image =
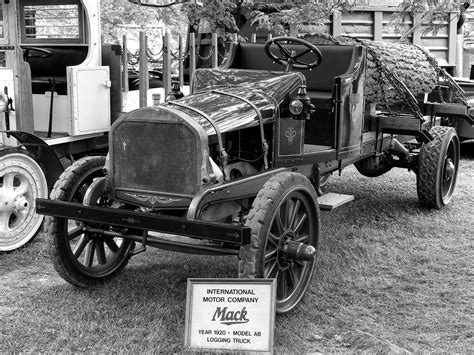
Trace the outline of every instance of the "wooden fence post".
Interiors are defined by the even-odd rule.
[[[178,61],[179,65],[178,69],[179,73],[179,77],[180,87],[183,87],[184,85],[184,62],[183,37],[181,36],[179,36],[179,47],[178,54],[179,58]]]
[[[171,91],[171,66],[170,43],[170,35],[167,31],[164,36],[163,39],[163,83],[165,98],[166,99]]]
[[[216,33],[212,33],[212,56],[212,68],[217,68],[218,64],[218,40],[217,35]]]
[[[128,55],[127,36],[123,35],[122,56],[122,81],[123,89],[124,93],[129,91],[128,68]]]
[[[140,31],[139,40],[139,107],[147,107],[147,93],[149,86],[149,73],[148,66],[147,43],[147,37],[144,31]]]
[[[192,77],[194,72],[196,69],[196,52],[195,37],[195,33],[190,33],[189,38],[189,50],[190,48],[189,57],[189,84],[191,84]]]

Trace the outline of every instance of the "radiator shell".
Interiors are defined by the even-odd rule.
[[[116,199],[143,206],[155,208],[174,208],[189,205],[190,201],[203,188],[203,180],[209,177],[212,172],[209,164],[208,141],[207,135],[203,128],[184,113],[169,107],[146,107],[128,113],[112,125],[109,144],[110,150],[110,159],[109,174],[111,178],[113,194]]]

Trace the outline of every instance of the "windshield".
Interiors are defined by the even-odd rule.
[[[81,19],[80,9],[78,4],[61,5],[53,3],[49,4],[43,2],[40,4],[28,4],[23,7],[22,12],[23,31],[22,35],[24,43],[46,43],[51,42],[80,43],[82,38]]]

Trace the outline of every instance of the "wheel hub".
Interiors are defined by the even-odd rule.
[[[21,196],[17,195],[13,189],[5,191],[0,191],[0,201],[2,201],[0,205],[0,213],[13,213],[15,209],[16,210],[19,210],[20,205],[19,200],[26,201],[26,203],[28,203],[24,196]]]
[[[455,168],[454,164],[451,158],[447,158],[445,162],[444,176],[443,177],[444,182],[450,181],[453,176],[454,176]]]
[[[22,225],[28,220],[36,217],[33,211],[29,211],[31,206],[28,196],[31,192],[30,191],[35,182],[30,180],[30,177],[25,174],[19,174],[18,183],[14,182],[17,175],[15,170],[6,168],[3,172],[3,185],[0,189],[0,214],[5,220],[0,228],[0,231],[7,233],[12,232],[11,228],[16,228],[9,222],[4,222],[7,220],[11,221],[12,219],[18,222],[14,224],[21,229]]]
[[[316,255],[316,249],[311,245],[299,242],[295,240],[296,238],[294,232],[291,230],[287,230],[284,234],[280,240],[278,248],[278,262],[279,266],[283,269],[289,267],[293,261],[309,261],[313,260]]]

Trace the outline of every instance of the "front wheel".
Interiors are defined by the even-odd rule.
[[[430,132],[434,140],[423,145],[420,150],[417,177],[417,192],[421,204],[428,207],[440,209],[451,201],[457,178],[460,155],[460,144],[454,128],[450,127],[435,126]]]
[[[286,313],[296,306],[303,296],[314,273],[319,234],[319,209],[315,191],[309,180],[300,174],[285,172],[274,176],[267,181],[255,199],[252,208],[247,217],[246,225],[251,228],[251,243],[240,247],[239,278],[276,278],[277,284],[276,309],[278,313]]]
[[[36,198],[47,198],[48,194],[48,189],[46,177],[41,167],[35,159],[33,155],[26,150],[21,148],[10,148],[0,151],[0,251],[12,251],[24,245],[32,240],[39,232],[41,228],[44,216],[36,214],[35,209],[35,202]]]
[[[45,227],[50,245],[51,259],[56,270],[67,282],[79,287],[90,287],[115,275],[123,269],[128,262],[133,242],[122,238],[107,236],[96,231],[89,231],[87,223],[64,218],[46,217]],[[96,191],[106,184],[100,184],[100,179],[104,179],[102,169],[105,162],[105,157],[87,157],[77,161],[67,168],[55,185],[51,194],[51,199],[101,206],[102,199]],[[95,193],[91,197],[89,188],[94,183]],[[96,229],[104,229],[102,225]]]

